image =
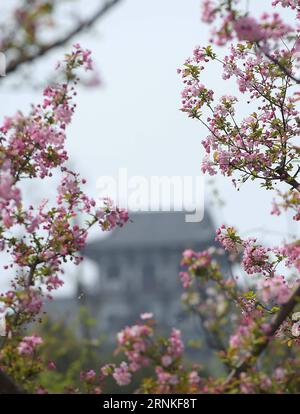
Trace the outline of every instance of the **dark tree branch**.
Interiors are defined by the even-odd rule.
[[[25,391],[20,388],[7,374],[0,369],[0,394],[25,394]]]
[[[300,185],[295,178],[291,177],[288,180],[288,184],[290,184],[291,185],[293,189],[298,190],[300,193]]]
[[[260,48],[260,45],[259,47],[267,58],[273,63],[277,65],[280,70],[289,78],[295,82],[296,84],[300,84],[300,79],[295,76],[283,65],[279,62],[279,60],[273,57],[265,51]]]
[[[225,381],[225,387],[235,378],[239,378],[240,374],[246,371],[253,365],[253,361],[257,359],[267,347],[270,342],[278,329],[279,329],[281,325],[291,313],[296,305],[300,300],[300,285],[292,295],[286,304],[282,306],[280,310],[274,319],[271,325],[270,331],[266,337],[265,337],[264,341],[254,348],[250,356],[241,361],[239,365],[233,369]]]
[[[36,53],[28,55],[22,56],[18,59],[14,60],[7,65],[6,72],[6,76],[14,72],[22,65],[26,63],[29,63],[38,59],[45,55],[50,51],[54,49],[62,46],[71,40],[75,36],[81,33],[86,29],[90,28],[96,21],[108,13],[115,5],[119,4],[123,0],[110,0],[100,7],[90,18],[83,22],[73,29],[63,37],[53,42],[40,47]]]

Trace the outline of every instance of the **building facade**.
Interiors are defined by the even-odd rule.
[[[191,223],[185,222],[185,214],[181,212],[168,212],[134,213],[130,215],[131,220],[124,228],[115,230],[105,238],[87,244],[83,254],[97,265],[97,282],[89,292],[85,292],[83,286],[79,284],[77,297],[72,299],[57,299],[48,310],[51,315],[65,317],[68,313],[76,314],[76,307],[80,304],[79,297],[84,297],[84,303],[88,308],[90,314],[97,320],[94,334],[105,333],[108,345],[115,342],[116,333],[125,326],[136,322],[142,312],[153,312],[158,323],[159,330],[164,334],[168,334],[172,327],[176,326],[183,331],[183,335],[190,339],[198,339],[201,331],[199,321],[184,312],[180,299],[183,292],[179,278],[180,264],[182,253],[185,249],[203,250],[215,244],[214,240],[215,228],[207,210],[201,223]]]

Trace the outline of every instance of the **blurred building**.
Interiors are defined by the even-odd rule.
[[[183,335],[190,339],[199,338],[200,325],[198,320],[194,320],[192,315],[186,315],[181,304],[182,287],[178,276],[182,252],[186,249],[203,250],[214,244],[215,227],[207,210],[201,223],[185,223],[185,213],[179,212],[164,212],[134,213],[130,215],[131,220],[124,228],[115,230],[106,237],[87,244],[83,255],[96,263],[98,271],[97,284],[87,291],[80,283],[76,298],[58,299],[53,302],[48,309],[49,315],[58,316],[65,318],[76,313],[76,307],[83,303],[87,306],[91,315],[99,322],[95,328],[95,334],[101,332],[107,334],[108,344],[115,340],[116,333],[123,327],[137,321],[140,314],[144,312],[153,312],[159,324],[161,332],[168,334],[170,329],[175,326],[183,330]]]

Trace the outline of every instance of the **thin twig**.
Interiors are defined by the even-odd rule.
[[[300,79],[295,76],[283,65],[282,65],[280,61],[269,54],[266,51],[262,50],[260,46],[259,47],[267,58],[273,63],[278,66],[278,67],[286,76],[292,80],[297,84],[300,84]]]
[[[262,353],[266,348],[281,325],[291,313],[296,305],[300,300],[300,285],[292,295],[286,304],[282,306],[279,312],[275,317],[268,333],[263,342],[262,342],[254,348],[250,356],[247,357],[236,366],[231,372],[226,379],[224,383],[225,387],[235,378],[239,378],[240,374],[248,370],[253,364],[253,360],[256,360]]]
[[[40,47],[36,53],[30,55],[26,55],[19,58],[9,63],[6,69],[6,76],[14,72],[22,65],[36,60],[48,53],[50,51],[54,49],[62,46],[71,40],[75,36],[82,32],[86,29],[91,27],[97,20],[105,15],[116,5],[123,0],[111,0],[102,5],[90,18],[83,22],[73,29],[63,37],[53,42]]]

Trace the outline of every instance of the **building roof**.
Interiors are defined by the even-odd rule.
[[[213,242],[215,231],[213,223],[209,213],[206,210],[202,221],[197,223],[190,223],[185,221],[185,212],[162,212],[130,213],[130,220],[123,228],[112,231],[109,236],[89,243],[86,247],[84,253],[85,256],[92,258],[100,254],[118,250],[146,248],[156,248],[165,247],[174,248],[183,246],[188,247],[204,244],[206,246]]]

